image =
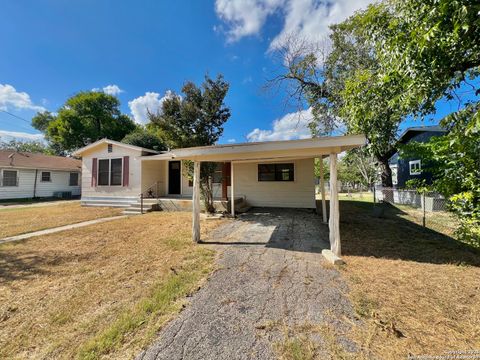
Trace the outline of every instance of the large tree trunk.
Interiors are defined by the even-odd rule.
[[[385,187],[393,187],[392,176],[392,172],[389,163],[389,158],[383,157],[378,157],[377,159],[379,162],[380,166],[382,170],[381,176],[382,186]]]

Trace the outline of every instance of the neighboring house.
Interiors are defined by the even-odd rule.
[[[19,152],[12,150],[0,150],[0,199],[36,198],[47,197],[64,197],[79,196],[81,193],[80,181],[81,169],[81,161],[70,158],[33,153]]]
[[[193,215],[192,235],[195,242],[200,240],[199,214],[201,205],[199,179],[201,162],[214,162],[218,164],[214,191],[217,201],[215,205],[229,211],[235,216],[238,207],[246,206],[273,207],[287,207],[316,209],[314,163],[315,158],[329,157],[330,175],[331,180],[329,205],[331,217],[329,221],[331,247],[334,254],[340,256],[339,208],[337,182],[337,155],[343,151],[363,146],[366,141],[364,134],[296,140],[219,145],[176,149],[162,153],[106,139],[100,140],[76,151],[74,155],[82,157],[82,205],[104,205],[123,206],[131,204],[131,213],[142,209],[148,199],[147,206],[156,205],[163,209],[192,209]],[[184,160],[193,161],[194,181],[190,182],[184,173]],[[327,220],[325,196],[322,196],[322,210],[323,222]],[[323,169],[321,171],[322,195],[324,192]]]
[[[425,180],[429,185],[433,179],[431,173],[423,169],[424,165],[420,159],[416,158],[400,158],[398,151],[390,158],[389,162],[392,173],[392,180],[394,187],[403,188],[408,180],[414,179]],[[414,141],[424,143],[428,142],[433,136],[442,136],[446,131],[438,126],[427,126],[423,127],[415,127],[407,128],[401,135],[398,140],[398,144],[406,144]]]

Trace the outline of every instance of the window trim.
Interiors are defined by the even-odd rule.
[[[40,182],[44,182],[49,183],[47,182],[52,182],[52,172],[50,171],[41,171],[40,176]],[[44,180],[43,177],[44,172],[49,174],[49,178],[48,180]]]
[[[411,160],[413,161],[409,161],[409,173],[412,177],[413,176],[421,175],[422,171],[422,169],[421,160]],[[418,165],[418,171],[412,172],[412,165]]]
[[[261,163],[257,163],[257,182],[262,183],[266,182],[267,183],[275,182],[278,183],[295,183],[296,181],[296,162],[294,161],[292,162],[271,162],[269,163],[265,162]],[[277,180],[276,176],[277,172],[275,168],[274,173],[275,179],[273,180],[260,180],[259,175],[260,175],[259,168],[260,165],[275,165],[273,166],[280,165],[291,165],[289,164],[293,165],[293,179],[291,180]]]
[[[69,186],[74,187],[78,187],[79,185],[79,179],[80,177],[78,172],[70,172],[69,175]],[[76,174],[76,180],[77,180],[75,185],[72,185],[71,182],[71,178],[72,174]]]
[[[122,157],[117,157],[113,158],[98,158],[97,161],[97,187],[119,187],[123,186],[123,182],[124,162],[124,158]],[[120,185],[111,185],[111,160],[113,159],[121,159],[121,181]],[[108,185],[100,185],[99,183],[100,169],[100,165],[99,165],[101,160],[107,160],[109,161],[108,170]]]
[[[19,172],[18,170],[8,169],[1,169],[1,187],[19,187]],[[15,185],[4,185],[4,171],[9,171],[14,172],[16,173],[15,178]]]

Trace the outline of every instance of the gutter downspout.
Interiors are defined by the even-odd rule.
[[[35,169],[35,178],[34,183],[33,194],[33,198],[36,198],[36,193],[37,181],[38,173],[38,169]]]

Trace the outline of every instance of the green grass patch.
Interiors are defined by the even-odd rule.
[[[126,342],[131,342],[135,335],[142,331],[141,339],[134,339],[137,344],[141,346],[147,345],[155,334],[170,317],[181,310],[183,299],[197,289],[202,279],[213,269],[214,252],[206,249],[197,248],[185,260],[181,268],[171,273],[164,279],[153,287],[153,289],[148,296],[142,299],[129,309],[125,310],[108,328],[84,344],[79,349],[77,358],[87,360],[96,359],[119,350]]]

